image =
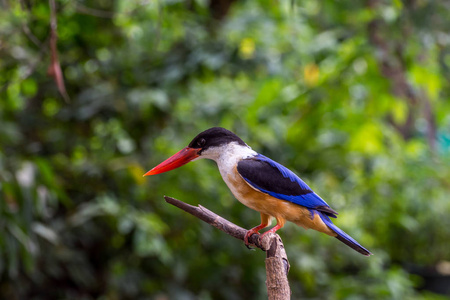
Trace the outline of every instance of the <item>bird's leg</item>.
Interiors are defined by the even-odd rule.
[[[261,224],[247,231],[244,238],[245,245],[248,246],[249,244],[249,243],[248,239],[254,234],[259,234],[259,230],[260,230],[268,226],[270,221],[271,221],[271,216],[261,213],[260,212],[261,218]]]
[[[285,223],[285,219],[277,217],[276,216],[277,223],[278,224],[269,230],[263,233],[260,238],[262,239],[264,235],[265,235],[271,232],[271,233],[275,233],[275,232],[283,227]]]

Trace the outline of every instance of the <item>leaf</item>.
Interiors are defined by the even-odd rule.
[[[34,232],[53,244],[55,245],[59,244],[59,237],[57,233],[50,227],[39,222],[37,222],[32,225],[32,229]]]
[[[382,141],[383,135],[380,129],[380,127],[373,123],[365,123],[358,127],[357,131],[352,135],[350,143],[350,150],[361,152],[370,155],[374,155],[380,153],[383,149],[383,145]]]

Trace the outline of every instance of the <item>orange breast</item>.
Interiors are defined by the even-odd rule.
[[[305,207],[293,203],[288,201],[279,199],[262,192],[254,188],[243,179],[236,170],[234,175],[228,175],[228,182],[233,193],[238,200],[248,207],[265,214],[269,215],[278,219],[285,219],[305,228],[308,229],[310,228],[327,234],[331,236],[336,236],[336,233],[329,228],[320,218],[318,214],[314,214],[314,218],[312,218],[310,211]]]

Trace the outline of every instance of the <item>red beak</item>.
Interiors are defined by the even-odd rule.
[[[186,147],[181,150],[155,167],[143,175],[144,176],[154,175],[166,172],[174,169],[186,164],[199,156],[198,152],[202,149],[190,148],[191,147]]]

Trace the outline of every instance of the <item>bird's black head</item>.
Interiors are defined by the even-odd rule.
[[[195,137],[190,143],[188,147],[193,148],[200,149],[199,154],[203,151],[211,147],[219,147],[228,143],[235,142],[243,146],[247,146],[245,142],[232,132],[226,129],[219,127],[213,127],[202,132]]]
[[[217,148],[228,145],[229,143],[234,142],[240,145],[248,147],[239,137],[230,131],[219,127],[213,127],[199,134],[193,139],[189,145],[167,159],[146,173],[145,172],[144,176],[160,174],[172,170],[188,163],[189,162],[202,156],[202,152],[209,149],[210,151],[205,152],[203,158],[208,158],[213,159],[217,154]]]

